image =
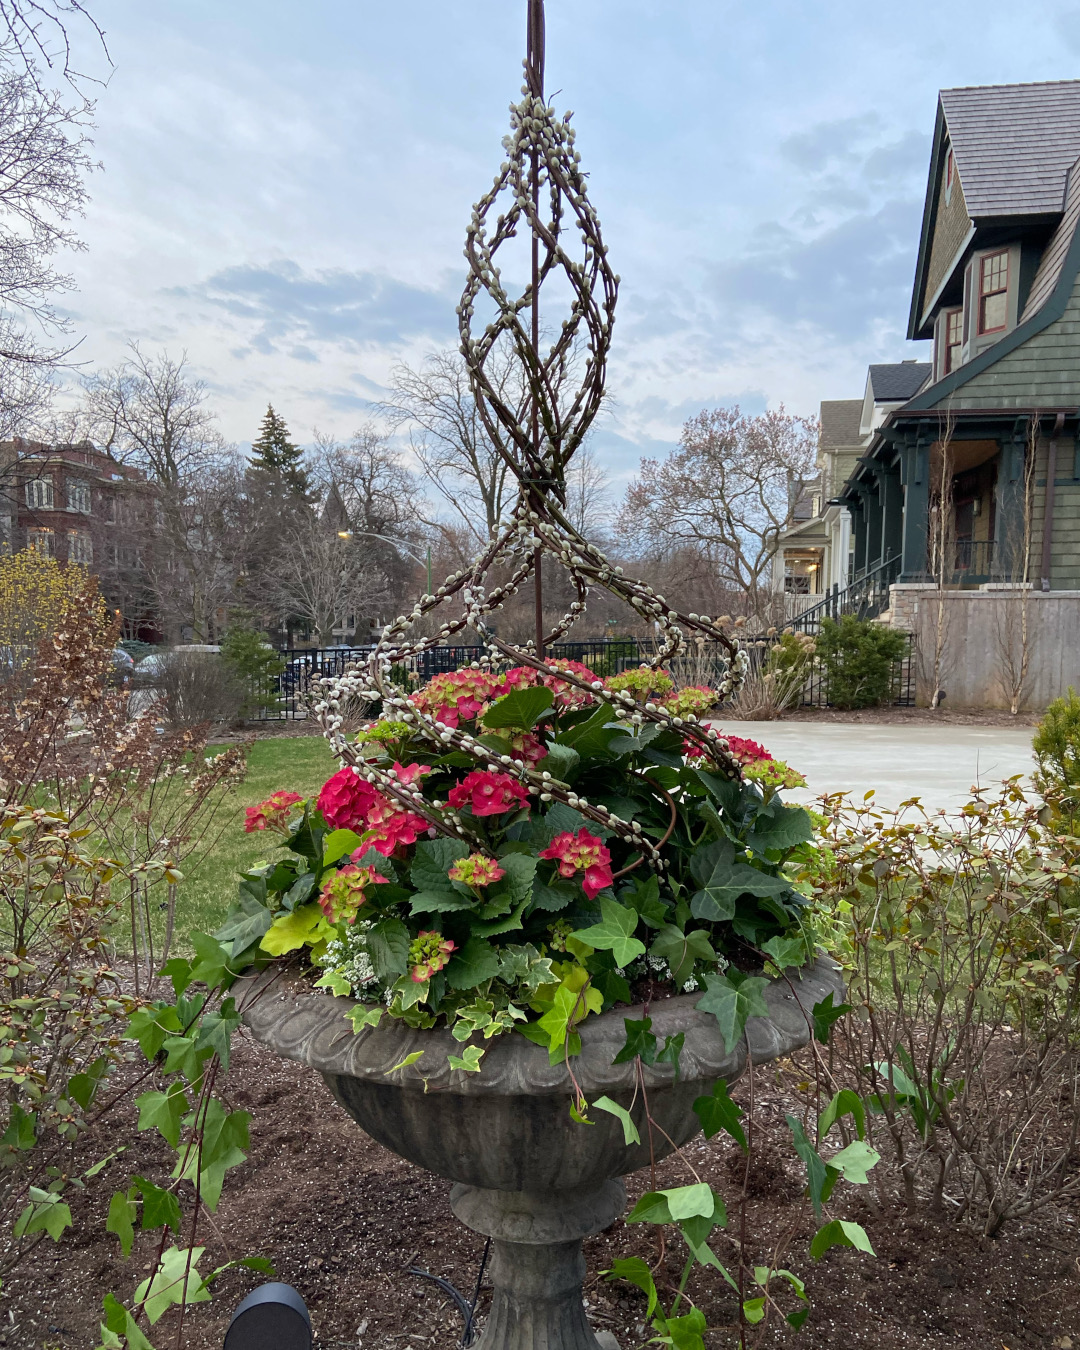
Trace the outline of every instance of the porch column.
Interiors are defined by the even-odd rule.
[[[884,470],[881,481],[882,521],[881,557],[883,562],[900,554],[902,548],[903,526],[903,492],[901,484],[899,466],[894,464]]]
[[[867,523],[863,497],[861,491],[855,499],[849,501],[854,539],[853,566],[854,576],[858,576],[866,569],[867,545]]]
[[[883,513],[881,484],[882,470],[876,463],[873,467],[874,478],[865,486],[864,495],[867,537],[865,566],[869,569],[876,567],[881,559]]]
[[[929,450],[921,435],[909,435],[900,446],[900,481],[903,492],[901,543],[902,566],[900,581],[920,581],[926,578],[927,566],[929,511]]]
[[[998,474],[993,573],[1002,575],[1014,580],[1022,580],[1027,560],[1023,558],[1025,530],[1024,474],[1028,426],[1026,419],[1019,419],[1011,434],[1000,438],[999,470]]]

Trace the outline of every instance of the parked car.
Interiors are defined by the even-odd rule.
[[[117,647],[112,650],[111,657],[113,669],[111,682],[117,687],[126,687],[132,680],[135,670],[135,662],[129,653],[122,648]]]

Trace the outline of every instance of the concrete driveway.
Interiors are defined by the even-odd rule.
[[[872,789],[880,806],[894,807],[907,798],[919,796],[928,808],[954,810],[968,800],[972,785],[991,786],[1015,774],[1030,774],[1033,765],[1030,727],[1005,728],[952,725],[923,726],[826,723],[752,722],[730,722],[723,728],[732,734],[755,740],[806,776],[808,789],[784,794],[787,799],[808,801],[825,792],[846,791],[857,799]]]

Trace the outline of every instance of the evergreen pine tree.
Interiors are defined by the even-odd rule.
[[[268,409],[262,422],[258,436],[252,445],[252,455],[249,461],[251,469],[277,481],[297,496],[307,500],[311,494],[307,473],[303,466],[303,454],[302,449],[291,442],[287,425],[269,404]]]

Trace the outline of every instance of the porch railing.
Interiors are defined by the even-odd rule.
[[[815,635],[819,630],[821,619],[826,617],[836,620],[847,614],[852,614],[861,619],[877,618],[889,606],[889,589],[900,574],[901,560],[898,555],[879,564],[855,579],[843,591],[837,585],[818,603],[805,610],[786,624],[787,630]]]

